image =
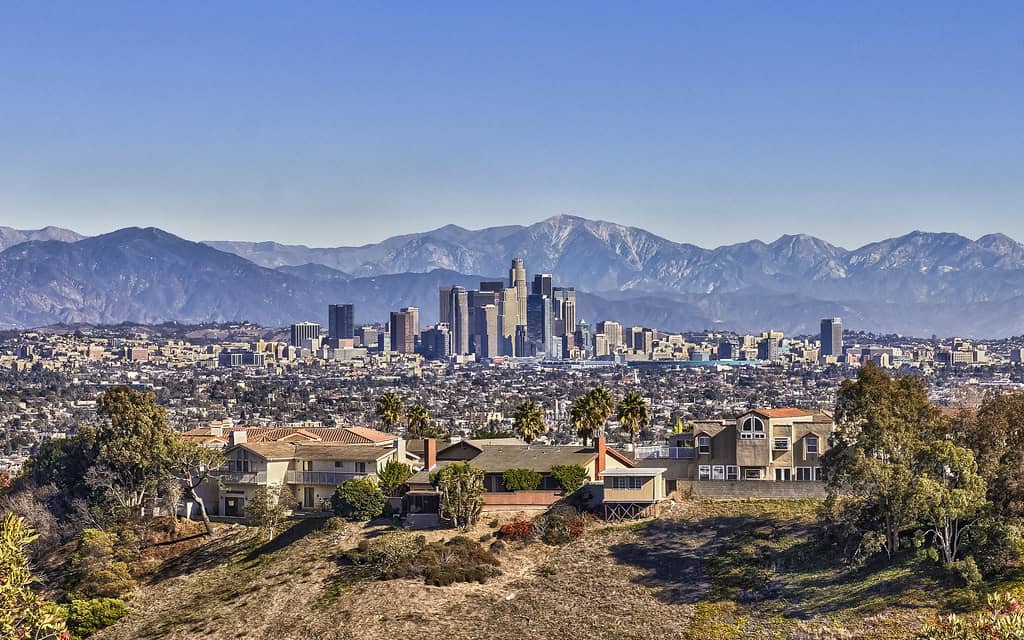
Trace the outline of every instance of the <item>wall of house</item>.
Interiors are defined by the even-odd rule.
[[[513,511],[522,510],[545,509],[562,498],[560,491],[519,491],[515,492],[484,493],[483,511]]]
[[[786,499],[809,498],[823,498],[827,496],[827,490],[823,482],[768,482],[746,481],[713,481],[679,480],[676,484],[676,490],[681,493],[692,492],[693,497],[726,499],[737,498],[775,498]]]
[[[664,477],[658,476],[649,478],[640,489],[613,489],[613,478],[605,477],[604,502],[651,502],[663,499],[665,495],[664,483]]]

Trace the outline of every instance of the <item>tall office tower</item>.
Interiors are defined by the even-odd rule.
[[[477,308],[475,316],[476,325],[473,337],[473,352],[480,358],[494,359],[499,355],[499,332],[497,307],[491,303],[482,307]]]
[[[484,292],[499,293],[505,288],[503,281],[480,281],[479,291]]]
[[[452,334],[452,353],[456,355],[464,355],[469,353],[471,328],[470,319],[469,295],[465,288],[460,286],[452,286],[450,292],[448,306],[449,317],[440,319],[447,322],[451,328]]]
[[[609,344],[606,334],[598,332],[594,336],[594,357],[600,357],[610,355]]]
[[[470,352],[480,355],[486,344],[486,319],[480,319],[486,315],[485,310],[488,306],[494,307],[495,321],[497,323],[497,309],[501,295],[496,291],[474,290],[468,292],[470,339]],[[496,338],[490,344],[497,345]]]
[[[499,351],[500,355],[512,356],[516,355],[515,348],[515,341],[516,327],[522,323],[519,317],[519,301],[517,288],[505,288],[500,292],[498,308],[500,340]]]
[[[425,358],[432,360],[441,360],[447,358],[451,353],[451,334],[448,324],[441,322],[421,333],[421,352]]]
[[[574,334],[574,345],[582,351],[585,358],[593,357],[593,339],[590,325],[584,320],[580,320],[575,329]]]
[[[293,346],[302,346],[305,341],[318,339],[320,335],[320,326],[318,323],[304,322],[302,323],[292,324],[290,327],[290,344]]]
[[[738,360],[740,356],[740,343],[738,339],[734,338],[727,338],[720,341],[718,347],[718,360]]]
[[[533,282],[531,294],[536,295],[541,295],[551,298],[553,291],[553,276],[550,274],[545,274],[541,273],[535,275]]]
[[[378,331],[377,327],[370,325],[365,325],[355,330],[355,334],[359,341],[358,346],[370,349],[376,349],[378,346]]]
[[[419,311],[418,307],[411,307],[402,308],[401,311],[409,314],[411,319],[411,325],[414,341],[420,337]]]
[[[439,288],[439,322],[446,323],[451,327],[451,310],[450,306],[451,298],[452,286],[448,286]]]
[[[395,312],[391,312],[390,319],[391,350],[401,353],[415,353],[415,336],[413,330],[414,314],[406,310],[402,310]]]
[[[531,355],[530,352],[530,344],[526,325],[518,325],[516,328],[515,341],[515,345],[514,349],[517,357],[523,357]]]
[[[613,321],[604,321],[597,324],[597,332],[605,335],[608,347],[610,351],[614,351],[619,347],[623,345],[622,334],[622,328],[620,323]]]
[[[821,345],[820,356],[841,356],[843,349],[843,331],[841,318],[837,317],[822,319],[820,323],[820,339]]]
[[[354,308],[352,304],[329,305],[329,325],[328,327],[330,339],[346,339],[354,337]]]
[[[570,335],[574,333],[576,325],[576,292],[574,288],[555,287],[552,291],[554,313],[557,325],[556,330],[556,334],[561,335]]]
[[[552,303],[551,298],[542,295],[530,294],[527,300],[527,319],[526,330],[529,347],[529,355],[542,356],[554,355],[549,352],[553,335],[552,318]]]
[[[517,326],[526,324],[527,287],[526,276],[526,272],[522,258],[514,258],[512,262],[512,266],[509,273],[509,287],[517,290],[518,302],[518,321]]]

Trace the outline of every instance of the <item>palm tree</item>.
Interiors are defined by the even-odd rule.
[[[422,403],[418,403],[411,406],[407,414],[408,432],[408,436],[424,436],[429,430],[429,414],[427,409]]]
[[[588,440],[596,435],[594,427],[595,408],[593,406],[593,400],[589,393],[578,397],[574,402],[570,410],[570,424],[577,434],[583,441],[584,446],[588,445]]]
[[[610,392],[602,386],[597,386],[589,392],[591,409],[593,413],[594,429],[595,435],[599,435],[603,433],[605,424],[615,410],[615,404],[614,399]]]
[[[641,394],[637,391],[630,391],[618,405],[618,418],[623,427],[630,435],[631,442],[635,446],[639,432],[648,426],[650,419],[648,407]]]
[[[376,404],[376,415],[380,417],[385,426],[386,431],[394,431],[395,426],[401,422],[404,412],[404,407],[402,401],[396,393],[392,392],[387,392],[379,398]]]
[[[531,400],[525,400],[515,411],[513,417],[513,432],[529,444],[539,435],[543,434],[547,429],[542,408]]]

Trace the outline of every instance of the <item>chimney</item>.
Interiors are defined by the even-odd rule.
[[[605,469],[607,445],[606,444],[606,437],[602,435],[595,439],[595,443],[594,447],[596,455],[595,464],[595,480],[600,480]]]
[[[437,462],[437,441],[433,438],[428,438],[424,440],[424,462],[426,470],[430,470],[433,469]]]
[[[228,442],[229,446],[234,446],[248,442],[247,441],[247,431],[244,429],[235,429],[230,432]]]
[[[223,435],[223,427],[220,425],[211,425],[209,428],[210,434],[211,436],[220,437]]]

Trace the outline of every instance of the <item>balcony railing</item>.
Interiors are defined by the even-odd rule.
[[[644,446],[637,446],[634,451],[634,459],[695,459],[696,455],[695,448],[691,447]]]
[[[266,472],[237,472],[222,470],[215,470],[210,473],[219,479],[222,484],[266,484],[267,480]]]
[[[308,471],[286,471],[285,482],[293,484],[330,485],[336,485],[341,484],[349,480],[365,477],[370,474],[365,473]]]

